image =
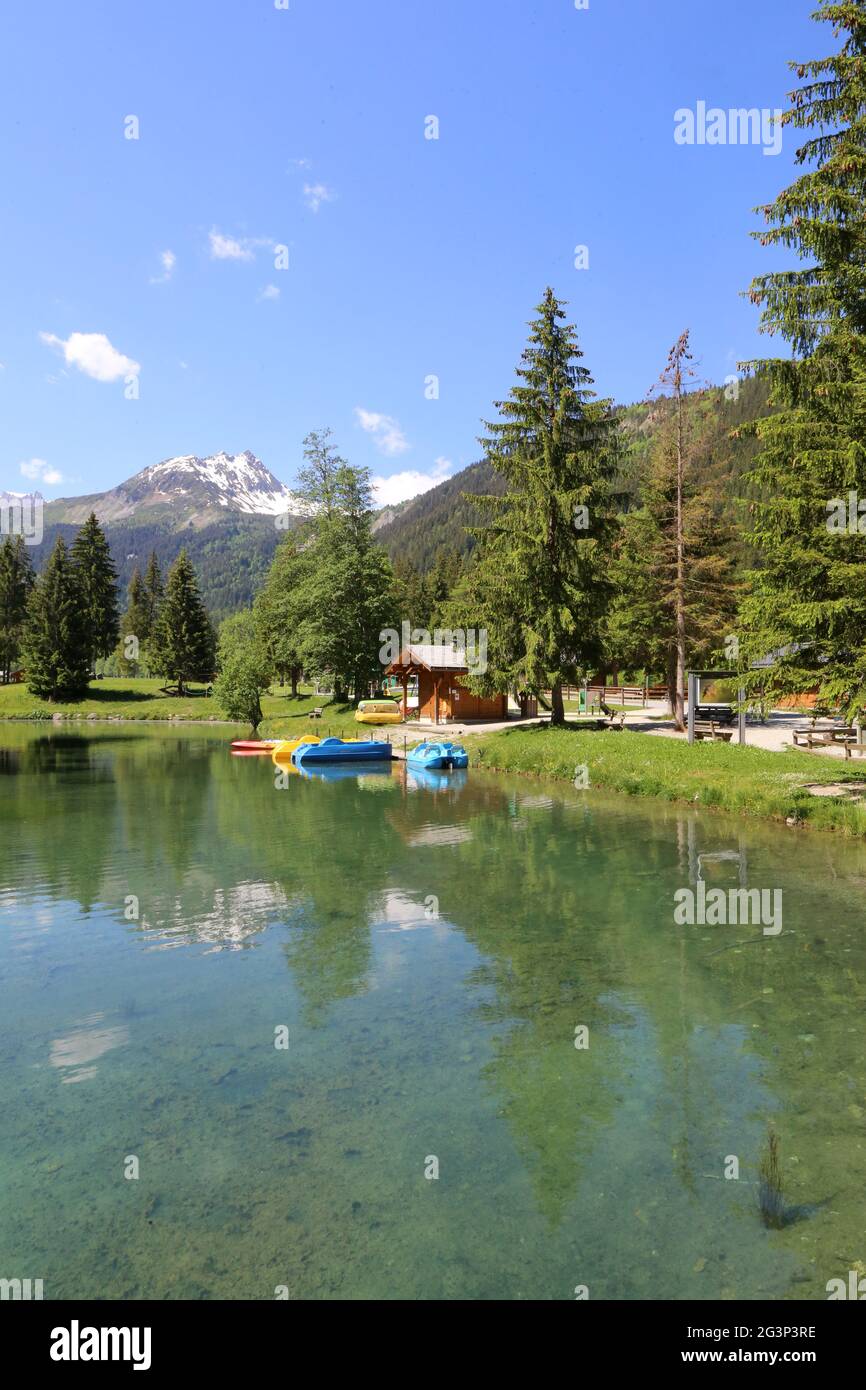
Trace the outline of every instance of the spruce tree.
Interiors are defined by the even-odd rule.
[[[24,645],[27,684],[32,693],[51,700],[62,700],[78,696],[86,690],[90,671],[90,642],[92,634],[88,626],[78,572],[62,537],[58,537],[44,571],[35,584],[30,595]]]
[[[133,572],[128,591],[128,604],[120,624],[120,641],[118,651],[118,665],[123,675],[132,676],[139,674],[144,654],[144,646],[150,633],[150,607],[143,580],[137,567]]]
[[[790,64],[804,84],[793,92],[782,122],[808,132],[795,160],[806,170],[763,211],[768,226],[756,235],[764,245],[794,249],[802,266],[761,276],[750,286],[751,301],[762,306],[761,331],[787,339],[793,355],[744,364],[767,375],[780,411],[750,427],[762,446],[750,482],[751,540],[761,559],[742,609],[741,658],[749,688],[766,694],[802,692],[817,688],[822,700],[854,714],[866,705],[866,357],[866,5],[863,0],[823,3],[813,16],[844,38],[840,50],[828,58]],[[755,669],[755,660],[772,657],[770,669]]]
[[[215,639],[213,629],[203,603],[195,571],[183,549],[170,569],[149,647],[149,664],[155,672],[175,684],[179,696],[186,695],[186,685],[193,680],[206,681],[212,678],[215,662]]]
[[[553,724],[564,723],[563,685],[595,672],[603,656],[603,625],[611,590],[606,573],[615,528],[613,490],[618,458],[617,425],[608,401],[596,399],[591,374],[579,363],[582,356],[574,327],[564,323],[564,307],[549,287],[530,327],[530,336],[509,399],[497,404],[501,419],[491,424],[485,446],[490,463],[506,478],[506,495],[471,499],[487,512],[487,523],[472,529],[480,543],[474,565],[481,572],[467,582],[466,589],[490,593],[493,606],[508,609],[503,633],[488,634],[488,651],[498,651],[505,665],[490,672],[485,684],[506,682],[513,691],[551,692]],[[504,589],[506,599],[494,597]]]
[[[155,550],[150,556],[144,578],[144,585],[143,630],[140,636],[142,642],[147,642],[150,638],[154,628],[157,616],[164,594],[164,585],[161,571]]]
[[[20,655],[27,615],[28,602],[34,582],[34,573],[28,550],[21,535],[14,537],[8,536],[0,549],[0,682],[7,684]]]
[[[91,669],[98,658],[107,657],[117,644],[119,629],[116,573],[111,557],[108,543],[95,514],[91,512],[72,545],[71,558],[76,570],[81,603],[84,637]]]

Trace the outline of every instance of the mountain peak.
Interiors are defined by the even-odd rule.
[[[63,511],[63,519],[72,522],[81,520],[77,512],[94,510],[101,521],[117,521],[131,518],[143,512],[158,513],[165,508],[173,526],[205,525],[230,512],[275,517],[292,510],[292,495],[250,450],[234,455],[222,451],[206,457],[191,455],[174,456],[146,468],[108,492],[89,498],[60,500],[55,506]]]

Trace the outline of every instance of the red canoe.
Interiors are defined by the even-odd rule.
[[[275,741],[261,741],[237,740],[232,742],[231,746],[233,751],[254,753],[270,753],[275,745]]]

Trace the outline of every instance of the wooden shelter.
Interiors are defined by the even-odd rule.
[[[489,697],[479,697],[470,692],[462,678],[469,675],[465,652],[450,645],[413,644],[403,648],[399,656],[387,669],[386,674],[396,676],[402,686],[404,719],[408,716],[408,686],[410,678],[416,677],[418,682],[418,713],[420,718],[438,724],[450,721],[505,720],[508,716],[508,694],[499,694]]]

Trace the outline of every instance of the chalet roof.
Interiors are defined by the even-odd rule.
[[[423,667],[430,670],[440,670],[467,671],[468,667],[465,650],[456,647],[452,644],[412,644],[402,649],[399,656],[389,669],[413,667]]]

